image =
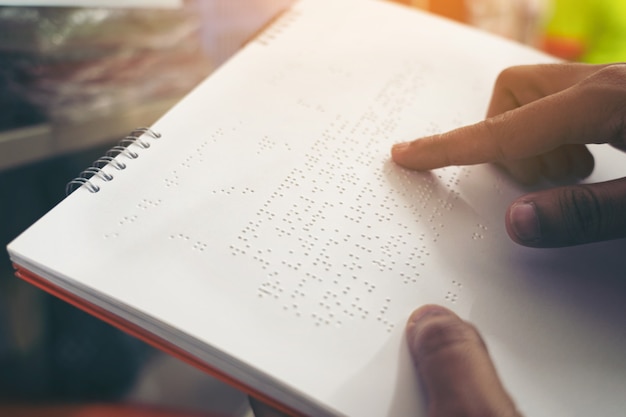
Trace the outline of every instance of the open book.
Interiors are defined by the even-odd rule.
[[[505,207],[522,191],[490,166],[451,167],[426,173],[405,171],[389,161],[390,145],[483,119],[495,77],[507,65],[552,61],[540,53],[448,21],[396,5],[370,0],[301,0],[145,132],[123,141],[127,147],[102,169],[89,170],[78,189],[7,247],[20,276],[252,392],[299,414],[317,416],[424,416],[424,400],[404,340],[404,325],[411,311],[426,303],[444,304],[479,327],[508,389],[526,416],[617,416],[626,410],[626,262],[624,241],[566,249],[538,250],[520,247],[509,240],[503,227]],[[625,158],[618,152],[596,146],[597,168],[590,182],[626,175]]]

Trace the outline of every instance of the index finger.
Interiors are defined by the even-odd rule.
[[[565,144],[578,144],[610,142],[614,133],[613,116],[609,110],[612,101],[603,85],[586,82],[490,118],[478,123],[441,134],[395,145],[392,149],[392,159],[401,166],[417,170],[428,170],[451,165],[468,165],[489,162],[521,159],[544,153]]]

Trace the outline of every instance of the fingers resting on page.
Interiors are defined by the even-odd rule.
[[[586,144],[608,143],[619,149],[626,150],[626,64],[595,65],[570,63],[512,67],[503,71],[496,81],[486,119],[478,123],[436,135],[394,145],[391,158],[402,167],[422,171],[453,165],[467,165],[491,162],[501,167],[516,180],[524,184],[532,184],[544,179],[556,182],[570,181],[574,182],[590,175],[594,167],[594,160]],[[626,223],[620,214],[626,207],[626,180],[622,179],[601,184],[565,186],[527,195],[512,203],[506,215],[507,230],[514,241],[527,246],[540,247],[567,246],[617,238],[626,237]]]
[[[501,383],[482,338],[473,325],[464,321],[451,311],[437,305],[427,305],[418,309],[410,316],[406,328],[406,334],[410,352],[425,391],[429,417],[463,416],[472,417],[494,416],[503,417],[520,417],[515,405]],[[289,415],[276,410],[260,401],[250,398],[250,403],[256,417],[285,417]]]
[[[513,417],[519,416],[514,403],[505,390],[498,376],[482,338],[474,326],[464,321],[451,311],[437,305],[426,305],[416,310],[409,319],[406,329],[408,345],[427,397],[428,413],[429,417],[460,416],[474,417],[485,416]]]
[[[489,162],[499,162],[505,166],[512,161],[525,161],[532,162],[534,158],[546,155],[550,158],[563,159],[556,164],[566,168],[564,158],[549,154],[564,147],[570,152],[590,143],[624,143],[624,106],[626,98],[626,65],[549,64],[544,65],[513,67],[502,72],[495,84],[486,119],[481,122],[452,131],[393,146],[392,155],[397,163],[410,169],[427,170],[452,165],[465,165]],[[555,174],[563,174],[558,167],[551,167]],[[534,163],[531,172],[524,175],[536,175]],[[574,157],[578,156],[579,151],[573,151]],[[518,179],[525,180],[521,174]]]
[[[626,178],[599,183],[582,185],[574,182],[589,176],[594,167],[594,160],[586,144],[607,143],[626,151],[626,64],[602,65],[570,64],[554,64],[514,67],[506,70],[498,77],[485,121],[448,132],[395,145],[392,150],[392,159],[400,165],[413,170],[429,170],[451,165],[465,165],[491,162],[500,166],[515,179],[528,185],[543,179],[559,182],[570,180],[573,184],[527,194],[512,202],[505,216],[507,230],[512,239],[521,244],[538,247],[565,246],[626,237]],[[410,351],[427,396],[430,417],[440,417],[453,415],[514,417],[520,414],[501,383],[481,336],[474,327],[443,307],[430,305],[419,308],[412,314],[407,324],[406,333]],[[286,415],[251,399],[251,404],[257,417],[278,417]]]

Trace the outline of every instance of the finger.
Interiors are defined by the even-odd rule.
[[[487,119],[481,122],[445,133],[395,145],[392,149],[392,157],[395,162],[404,167],[417,170],[428,170],[451,165],[466,165],[498,161],[516,160],[542,154],[565,144],[610,143],[624,143],[624,114],[623,103],[625,92],[623,80],[626,75],[626,65],[612,65],[601,70],[572,87],[505,113]]]
[[[626,212],[626,178],[606,182],[586,185],[566,186],[525,195],[514,202],[506,212],[506,227],[511,238],[522,245],[534,247],[554,247],[569,246],[626,237],[626,216],[622,213]]]
[[[429,416],[433,417],[458,415],[469,416],[517,416],[514,404],[502,386],[483,342],[475,328],[462,320],[452,312],[442,307],[430,305],[419,308],[413,313],[407,326],[407,336],[410,350],[423,383],[428,397]]]
[[[567,155],[569,162],[570,169],[569,178],[570,179],[580,180],[588,177],[593,171],[595,163],[594,157],[587,147],[583,145],[567,145],[562,148]]]
[[[508,111],[564,90],[576,84],[607,65],[595,65],[579,63],[571,63],[567,64],[548,64],[513,66],[502,71],[496,80],[487,113],[488,118]]]
[[[416,140],[412,142],[395,145],[392,149],[392,157],[395,162],[404,167],[417,170],[428,170],[451,165],[466,165],[498,161],[516,160],[544,153],[564,144],[594,142],[596,138],[595,132],[590,132],[589,125],[598,126],[600,120],[589,120],[587,106],[581,104],[580,90],[576,89],[562,92],[476,124],[464,127],[445,133]]]
[[[559,181],[569,176],[571,171],[570,162],[567,152],[561,146],[544,154],[539,156],[541,163],[541,175],[552,181]]]
[[[543,165],[540,157],[534,156],[533,157],[511,161],[501,161],[495,164],[505,169],[505,170],[510,176],[521,184],[528,185],[536,184],[541,178],[541,174]]]
[[[554,182],[559,182],[576,180],[580,180],[590,175],[593,170],[594,164],[594,159],[592,155],[584,145],[565,145],[548,152],[540,156],[542,164],[541,172],[542,176]]]

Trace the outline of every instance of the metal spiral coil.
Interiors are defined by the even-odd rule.
[[[145,137],[156,139],[160,138],[161,134],[146,127],[142,127],[134,130],[117,144],[111,148],[102,156],[92,163],[92,165],[81,172],[78,176],[66,184],[66,196],[70,194],[78,188],[85,187],[90,193],[98,193],[102,187],[91,181],[94,177],[106,183],[114,179],[113,175],[103,170],[104,167],[110,166],[119,171],[126,169],[127,164],[117,157],[124,156],[131,160],[139,158],[139,152],[130,148],[133,143],[140,150],[144,150],[150,148],[150,142],[146,141]]]

